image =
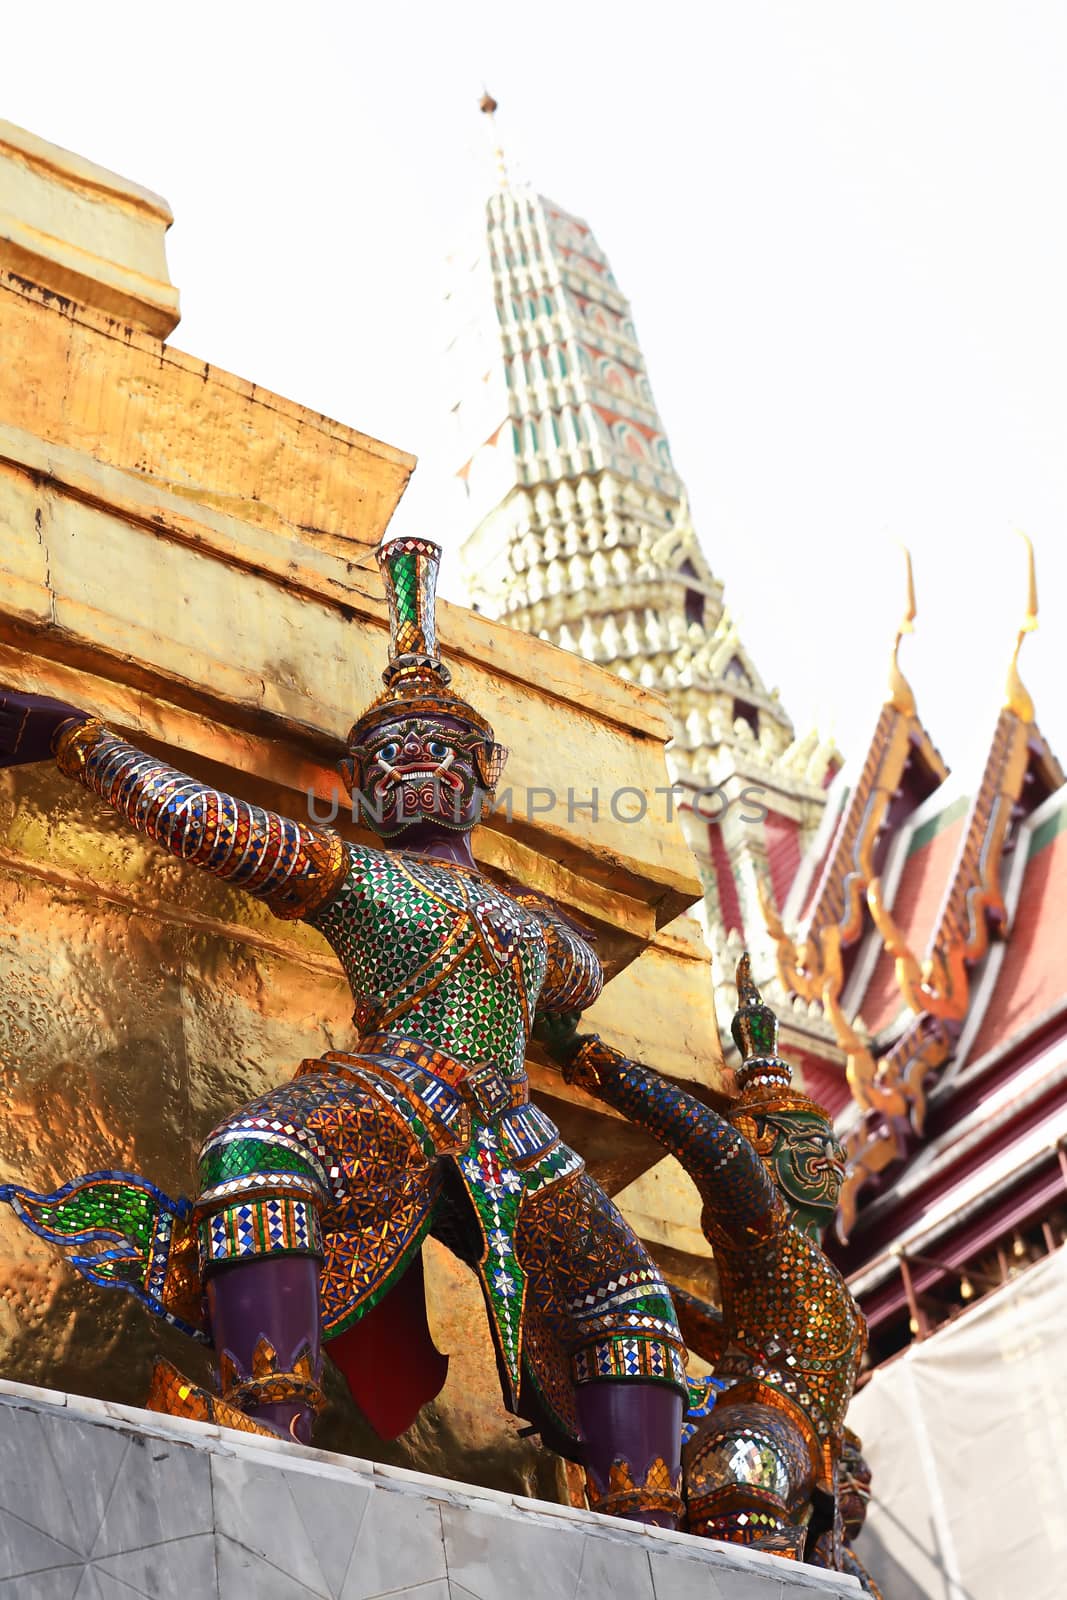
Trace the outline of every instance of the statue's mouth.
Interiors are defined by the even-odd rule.
[[[388,764],[379,756],[378,763],[386,769],[375,785],[375,797],[380,800],[385,800],[392,789],[397,786],[402,792],[416,791],[426,801],[444,785],[455,793],[461,792],[463,788],[462,777],[449,769],[455,754],[451,751],[443,761],[431,767],[424,764]]]

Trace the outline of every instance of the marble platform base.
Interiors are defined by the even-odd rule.
[[[56,1392],[0,1382],[0,1600],[302,1600],[375,1600],[385,1596],[418,1600],[798,1600],[861,1595],[856,1581],[743,1550],[354,1459]]]

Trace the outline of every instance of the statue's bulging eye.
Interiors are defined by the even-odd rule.
[[[377,752],[377,756],[379,760],[383,760],[391,764],[396,760],[400,752],[400,746],[398,741],[394,740],[390,740],[379,748]]]
[[[440,761],[446,759],[448,752],[448,746],[442,741],[438,739],[429,739],[426,746],[427,752],[432,759]]]

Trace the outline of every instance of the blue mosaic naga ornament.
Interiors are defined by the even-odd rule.
[[[264,810],[179,773],[69,708],[52,741],[59,769],[94,792],[162,848],[263,900],[280,917],[307,921],[333,948],[351,983],[358,1040],[352,1050],[302,1062],[293,1079],[229,1116],[205,1140],[192,1202],[171,1202],[137,1176],[113,1173],[77,1180],[51,1197],[10,1190],[4,1196],[30,1225],[68,1249],[79,1272],[134,1292],[151,1310],[186,1323],[219,1350],[224,1393],[211,1398],[166,1369],[153,1392],[159,1406],[305,1438],[315,1404],[320,1338],[327,1340],[366,1415],[385,1436],[400,1432],[443,1383],[445,1365],[428,1336],[418,1263],[426,1235],[439,1237],[478,1274],[493,1331],[506,1405],[533,1421],[554,1447],[587,1460],[605,1509],[669,1522],[676,1513],[685,1353],[669,1293],[654,1262],[546,1115],[531,1104],[524,1055],[536,1015],[580,1012],[600,994],[603,973],[588,936],[540,895],[491,881],[474,863],[468,836],[507,756],[485,718],[454,692],[437,648],[433,603],[440,548],[405,537],[378,552],[390,613],[390,650],[381,693],[351,728],[341,773],[382,843],[374,848]],[[603,1391],[620,1384],[660,1398],[631,1439]],[[0,730],[29,700],[0,695]],[[121,1251],[122,1271],[100,1264],[94,1245]],[[34,742],[32,705],[18,735]]]

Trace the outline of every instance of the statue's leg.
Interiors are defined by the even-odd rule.
[[[334,1197],[329,1174],[335,1156],[320,1126],[323,1107],[330,1099],[330,1082],[320,1073],[285,1084],[224,1120],[206,1140],[200,1155],[200,1192],[195,1207],[199,1238],[200,1264],[217,1361],[221,1404],[208,1404],[208,1414],[226,1422],[224,1407],[243,1415],[270,1432],[308,1442],[315,1412],[322,1407],[320,1273],[323,1251],[321,1219]],[[204,1396],[196,1393],[192,1403],[204,1405]]]
[[[728,1390],[718,1400],[710,1417],[685,1447],[685,1474],[689,1532],[699,1535],[757,1547],[797,1560],[802,1559],[815,1478],[811,1455],[800,1427],[792,1418],[776,1408],[758,1402],[732,1401]]]
[[[669,1292],[654,1262],[604,1192],[582,1171],[575,1171],[524,1200],[517,1237],[518,1252],[542,1319],[569,1354],[590,1504],[602,1512],[673,1527],[681,1510],[680,1481],[681,1428],[685,1393],[684,1350]]]
[[[319,1379],[321,1375],[319,1261],[312,1255],[278,1256],[250,1260],[217,1270],[206,1279],[209,1319],[216,1348],[220,1353],[220,1376],[226,1398],[255,1420],[284,1436],[309,1444],[316,1408],[320,1402]]]
[[[201,1190],[194,1208],[211,1331],[218,1359],[220,1398],[196,1394],[197,1414],[241,1427],[241,1416],[280,1435],[308,1442],[315,1413],[321,1406],[321,1340],[367,1305],[377,1304],[404,1272],[427,1226],[434,1195],[434,1167],[405,1116],[376,1087],[372,1076],[325,1061],[304,1063],[297,1078],[227,1118],[206,1140],[200,1159]],[[351,1361],[345,1370],[357,1399],[367,1398],[352,1382]],[[410,1384],[399,1398],[389,1391],[398,1406],[413,1389]]]
[[[580,1384],[575,1389],[577,1410],[584,1439],[584,1456],[591,1504],[600,1511],[659,1526],[675,1527],[680,1510],[677,1488],[683,1402],[680,1393],[660,1384],[618,1379]]]

